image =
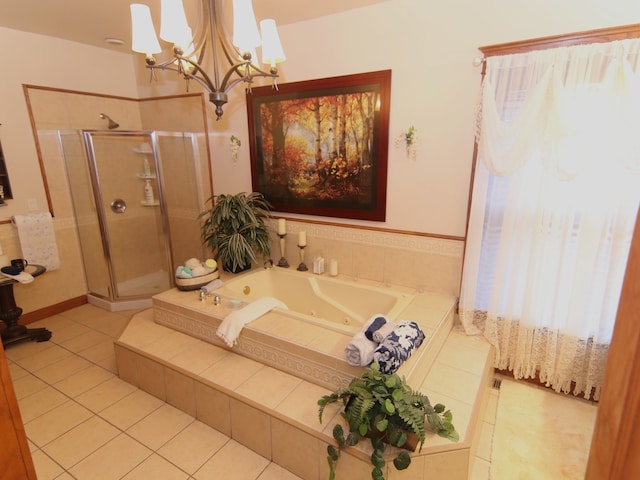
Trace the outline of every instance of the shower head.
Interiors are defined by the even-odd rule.
[[[108,128],[111,129],[115,129],[119,127],[119,124],[114,121],[107,115],[103,113],[100,113],[100,118],[103,119],[107,119],[108,121]]]

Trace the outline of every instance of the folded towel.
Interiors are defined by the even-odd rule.
[[[373,356],[373,361],[377,362],[380,366],[380,371],[387,374],[394,373],[411,355],[415,349],[419,348],[425,338],[424,334],[418,325],[412,321],[399,322],[396,327],[375,350]]]
[[[218,279],[214,279],[213,281],[202,287],[201,286],[201,290],[206,294],[210,293],[214,290],[221,287],[223,283],[219,278]]]
[[[368,325],[364,333],[365,337],[369,340],[374,340],[373,336],[374,336],[375,332],[381,328],[387,323],[387,319],[383,316],[379,315],[375,315],[366,325]]]
[[[347,363],[354,366],[368,366],[373,360],[373,353],[377,345],[376,343],[366,337],[366,332],[376,323],[377,319],[383,318],[382,324],[386,323],[386,319],[380,314],[375,314],[365,323],[359,332],[355,334],[345,348],[345,355]],[[379,319],[377,323],[380,323]]]
[[[23,271],[15,275],[2,272],[0,272],[3,276],[13,279],[20,282],[21,283],[25,284],[33,282],[34,278],[32,275],[26,272]]]
[[[278,299],[271,297],[263,297],[250,303],[244,307],[227,315],[219,327],[216,333],[218,337],[222,338],[229,347],[233,347],[237,343],[237,339],[243,327],[247,324],[263,315],[276,307],[287,309],[286,305]]]
[[[379,344],[383,342],[386,337],[399,325],[394,322],[386,322],[385,324],[373,333],[373,341]]]

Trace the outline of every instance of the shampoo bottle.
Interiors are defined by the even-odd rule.
[[[151,175],[150,165],[148,159],[145,157],[143,164],[143,173],[145,177],[150,177]]]
[[[146,180],[144,189],[145,201],[146,204],[153,204],[155,200],[154,198],[154,194],[152,186],[150,182],[150,180]]]

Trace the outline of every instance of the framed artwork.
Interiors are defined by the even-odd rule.
[[[274,211],[377,221],[384,221],[386,212],[387,168],[391,71],[387,70],[344,76],[282,84],[276,89],[270,86],[254,88],[247,95],[252,181],[252,190],[261,192],[272,205]]]

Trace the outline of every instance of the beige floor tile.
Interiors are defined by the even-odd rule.
[[[135,440],[125,434],[121,434],[71,468],[68,472],[78,480],[118,480],[128,473],[150,456],[153,452]]]
[[[157,409],[164,405],[163,401],[141,390],[137,390],[103,410],[98,414],[103,418],[123,430],[125,430],[139,421]]]
[[[61,327],[48,327],[52,333],[51,341],[59,345],[81,335],[88,333],[92,331],[92,329],[67,319],[69,323]]]
[[[11,377],[14,381],[30,374],[30,372],[29,372],[14,362],[10,360],[8,360],[9,372],[10,370]]]
[[[38,417],[24,424],[28,439],[38,446],[41,447],[88,419],[92,414],[89,410],[71,399],[67,401]]]
[[[197,480],[208,480],[219,478],[221,472],[224,472],[224,480],[244,480],[255,479],[263,472],[270,462],[266,459],[231,439],[209,460],[192,476]]]
[[[256,480],[302,480],[301,478],[286,470],[274,463],[271,463],[262,473]]]
[[[276,407],[275,411],[285,413],[294,419],[314,429],[321,430],[322,426],[319,421],[317,400],[323,396],[332,393],[328,389],[306,382],[302,382]],[[327,406],[324,411],[323,416],[323,423],[331,422],[332,419],[341,407],[341,403],[337,402]]]
[[[64,348],[76,353],[80,352],[84,350],[100,343],[112,339],[108,335],[91,329],[90,331],[60,343]]]
[[[118,370],[117,368],[115,355],[113,356],[105,359],[98,362],[96,363],[100,366],[106,370],[116,375],[118,374]]]
[[[62,435],[42,448],[52,458],[66,469],[68,469],[101,447],[121,433],[118,429],[97,416],[93,416],[84,422]]]
[[[266,407],[273,408],[277,405],[295,389],[302,381],[300,378],[270,367],[265,366],[236,389],[236,393],[240,394]]]
[[[221,448],[231,439],[223,434],[199,421],[194,421],[159,449],[157,453],[164,457],[173,464],[190,474],[195,472]]]
[[[15,362],[30,372],[34,372],[42,368],[46,367],[63,359],[66,357],[71,357],[72,353],[65,349],[55,344],[51,344],[50,348],[41,351],[20,359]]]
[[[138,389],[114,376],[108,380],[96,386],[77,396],[75,400],[82,404],[94,412],[99,412],[121,400]]]
[[[476,457],[473,461],[470,474],[469,480],[490,480],[490,462],[480,458]],[[493,479],[496,480],[501,480],[499,479]]]
[[[153,479],[164,480],[187,480],[189,475],[157,454],[153,454],[129,473],[122,478],[122,480],[149,480]]]
[[[41,353],[56,346],[54,342],[49,341],[45,342],[23,342],[12,345],[4,350],[9,360],[20,364],[19,360],[26,358],[28,358]]]
[[[492,389],[490,393],[488,398],[487,405],[484,418],[484,421],[495,425],[498,404],[499,398],[499,390]]]
[[[192,373],[197,374],[205,370],[226,356],[231,354],[229,351],[205,342],[200,342],[191,347],[183,350],[171,357],[171,363],[177,367],[182,368]]]
[[[34,374],[39,378],[49,384],[53,384],[89,367],[91,363],[84,359],[75,355],[69,355],[62,359],[45,367],[36,370]]]
[[[212,366],[201,373],[201,376],[231,390],[234,390],[263,367],[263,365],[248,358],[238,355],[230,355],[223,358]]]
[[[483,421],[481,425],[480,437],[477,449],[476,456],[480,458],[489,462],[491,461],[491,456],[493,441],[494,425]]]
[[[436,361],[427,376],[423,385],[427,385],[430,390],[473,405],[482,376],[467,372],[440,362]]]
[[[76,373],[54,384],[55,388],[61,391],[70,397],[73,398],[81,394],[102,383],[114,378],[113,374],[103,368],[96,365],[92,365],[87,368]]]
[[[25,371],[27,374],[19,378],[13,380],[13,384],[16,397],[19,400],[27,396],[42,390],[48,386],[48,384],[37,377]]]
[[[167,404],[164,404],[127,429],[127,433],[144,445],[155,451],[171,439],[189,425],[194,422],[194,418],[175,408]]]
[[[115,357],[115,353],[112,338],[108,338],[103,341],[89,347],[89,348],[79,351],[78,354],[82,357],[94,363],[97,363],[103,360],[107,359],[111,357]]]
[[[66,396],[55,389],[51,387],[47,387],[33,394],[27,396],[19,400],[19,406],[23,422],[25,424],[43,414],[55,408],[68,400]]]
[[[37,450],[31,453],[38,480],[51,480],[59,478],[60,475],[64,473],[65,470],[43,452],[41,450]]]

